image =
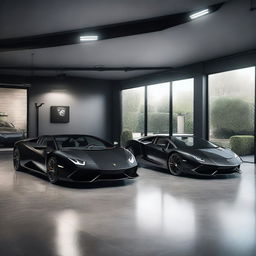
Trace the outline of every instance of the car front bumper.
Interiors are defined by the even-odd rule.
[[[240,166],[241,165],[225,166],[220,166],[208,165],[200,164],[202,165],[194,166],[185,166],[184,170],[186,173],[199,175],[202,176],[211,176],[226,175],[230,174],[241,173]]]
[[[111,181],[118,180],[133,179],[137,177],[138,177],[137,170],[137,166],[131,168],[119,170],[91,170],[87,169],[79,168],[67,174],[61,170],[59,170],[59,178],[62,180],[72,182],[85,182],[90,183],[100,181]]]

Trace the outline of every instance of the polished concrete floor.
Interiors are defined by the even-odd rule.
[[[158,256],[211,255],[240,256],[256,255],[256,240],[255,165],[246,163],[242,167],[243,172],[241,176],[234,176],[215,179],[203,179],[187,177],[174,177],[160,171],[143,168],[138,169],[140,176],[137,180],[112,184],[105,184],[89,186],[70,185],[66,184],[59,186],[49,184],[44,178],[24,172],[15,173],[12,168],[11,153],[0,152],[0,256],[88,256],[109,256],[124,256],[128,255],[139,256]]]

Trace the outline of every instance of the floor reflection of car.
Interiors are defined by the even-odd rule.
[[[240,166],[242,162],[239,156],[230,150],[218,146],[206,140],[191,136],[159,136],[158,135],[145,137],[137,140],[131,140],[127,142],[126,148],[132,152],[136,157],[145,160],[149,163],[165,168],[167,168],[172,175],[180,175],[185,173],[209,176],[214,176],[224,174],[240,173]]]
[[[0,120],[0,145],[7,146],[11,146],[18,141],[24,139],[24,133],[22,130],[15,128],[15,127],[12,123],[5,121]]]

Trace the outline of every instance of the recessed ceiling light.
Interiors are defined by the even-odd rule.
[[[204,9],[204,10],[197,12],[189,16],[191,20],[192,19],[195,19],[205,15],[209,13],[209,9]]]
[[[80,41],[97,41],[98,40],[98,36],[96,35],[87,35],[85,36],[80,36]]]

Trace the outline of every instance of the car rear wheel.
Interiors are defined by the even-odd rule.
[[[183,170],[183,166],[182,159],[180,155],[176,153],[174,153],[170,155],[168,159],[168,166],[169,172],[173,175],[178,176],[182,174]]]
[[[58,182],[59,180],[57,166],[57,161],[55,157],[50,157],[47,164],[47,174],[49,181],[53,184],[59,183]]]
[[[20,152],[18,148],[15,148],[13,152],[13,163],[15,171],[21,171],[20,158]]]

